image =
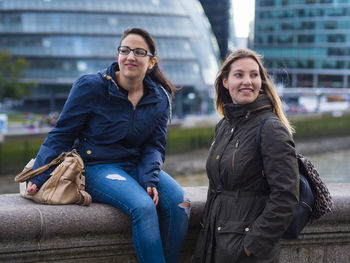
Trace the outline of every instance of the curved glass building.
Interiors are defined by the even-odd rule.
[[[350,0],[256,0],[254,49],[264,55],[265,65],[274,76],[277,82],[282,82],[288,87],[313,87],[335,89],[350,88]]]
[[[27,100],[33,108],[50,111],[59,109],[64,101],[74,80],[84,74],[97,72],[110,64],[116,57],[116,50],[120,40],[122,32],[127,28],[134,27],[142,27],[149,31],[154,37],[158,46],[158,59],[160,66],[177,87],[183,87],[175,99],[175,114],[180,117],[187,114],[208,113],[212,107],[212,87],[218,68],[218,51],[215,39],[212,34],[210,26],[201,6],[197,0],[77,0],[0,0],[0,49],[4,49],[16,56],[24,57],[30,62],[31,68],[25,72],[27,79],[36,82],[37,86],[31,98]]]
[[[218,1],[210,0],[199,0],[202,5],[211,25],[213,32],[217,40],[220,51],[220,57],[223,62],[228,54],[229,50],[228,48],[230,31],[230,18],[231,4],[231,0],[222,0]]]

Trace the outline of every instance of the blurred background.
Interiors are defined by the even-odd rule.
[[[205,157],[213,135],[214,127],[219,118],[215,111],[213,85],[217,72],[228,53],[239,48],[249,47],[260,53],[279,94],[284,102],[285,110],[296,129],[297,145],[313,145],[302,148],[319,165],[329,181],[350,182],[348,158],[350,154],[350,119],[349,115],[350,85],[350,0],[127,0],[0,0],[0,186],[0,193],[16,192],[17,188],[12,181],[13,177],[37,152],[47,133],[54,126],[74,81],[83,74],[95,73],[109,65],[116,57],[116,51],[123,31],[130,27],[143,27],[155,37],[159,51],[157,55],[160,66],[177,87],[181,88],[174,99],[172,123],[169,127],[167,151],[169,155],[164,167],[184,185],[198,185],[207,184],[205,173]],[[319,146],[317,150],[307,151],[315,146]],[[182,167],[180,172],[175,167]]]

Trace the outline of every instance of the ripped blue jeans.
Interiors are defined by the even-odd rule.
[[[159,174],[159,182],[157,188],[159,196],[159,202],[157,208],[144,188],[137,182],[137,169],[135,165],[130,163],[119,163],[115,164],[100,164],[86,167],[86,189],[91,195],[94,202],[99,202],[109,204],[120,209],[132,217],[132,225],[133,241],[137,256],[140,262],[159,263],[163,263],[178,262],[178,257],[187,232],[190,210],[190,201],[185,197],[185,193],[178,183],[162,170]]]

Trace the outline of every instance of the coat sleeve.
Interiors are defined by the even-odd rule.
[[[299,193],[298,167],[294,143],[287,129],[280,120],[271,119],[265,122],[261,132],[261,154],[263,162],[264,172],[269,187],[270,193],[263,211],[257,219],[253,223],[246,235],[244,239],[244,246],[254,254],[257,258],[263,258],[278,242],[289,225],[296,211],[298,205]]]
[[[139,164],[138,167],[138,175],[140,184],[145,188],[149,187],[153,187],[157,185],[159,181],[158,176],[159,171],[160,173],[160,168],[164,161],[165,157],[166,138],[167,132],[167,125],[169,118],[169,109],[170,105],[167,103],[168,106],[164,109],[163,113],[155,125],[153,134],[146,142],[143,146]]]
[[[95,97],[91,93],[91,82],[87,76],[83,76],[75,82],[72,88],[55,127],[49,132],[45,140],[38,153],[34,164],[33,169],[40,167],[48,163],[59,155],[61,152],[70,150],[73,145],[75,140],[88,118],[91,104],[91,98]],[[54,167],[30,180],[39,187],[48,179],[49,175],[54,168]]]

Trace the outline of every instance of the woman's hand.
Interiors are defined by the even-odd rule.
[[[156,188],[157,187],[147,187],[146,192],[147,190],[147,192],[151,197],[152,198],[155,205],[157,206],[159,199],[158,192]]]
[[[251,252],[245,247],[244,246],[244,251],[248,257],[249,256],[251,255]]]
[[[37,186],[32,182],[28,182],[27,184],[26,193],[29,195],[34,195],[38,190]]]

